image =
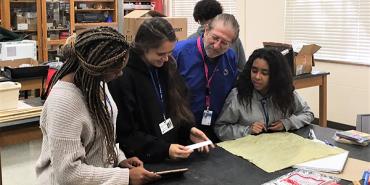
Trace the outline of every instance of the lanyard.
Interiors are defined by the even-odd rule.
[[[262,106],[265,118],[266,125],[266,129],[268,127],[269,117],[269,115],[267,109],[267,104],[266,106],[267,102],[267,98],[263,98],[261,101],[260,99]]]
[[[207,66],[206,62],[201,45],[201,37],[198,37],[197,42],[197,47],[200,54],[201,54],[204,65],[204,70],[206,81],[207,81],[206,86],[206,95],[205,100],[206,98],[206,105],[208,111],[211,103],[210,90],[210,84],[212,80],[212,78],[217,68],[217,65],[214,69],[210,77],[208,75],[208,64]]]
[[[158,87],[156,82],[155,84],[155,82],[153,72],[152,70],[148,70],[150,71],[151,78],[153,85],[155,88],[156,96],[157,94],[157,99],[159,99],[159,102],[161,110],[164,120],[166,120],[164,104],[164,100],[163,95],[164,93],[159,80],[158,70],[156,69],[155,68],[155,72],[157,83],[158,81]]]

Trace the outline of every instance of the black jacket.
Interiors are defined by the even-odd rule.
[[[138,156],[143,162],[157,162],[169,157],[169,144],[188,144],[191,124],[181,123],[173,123],[175,128],[162,135],[159,125],[164,119],[161,110],[159,100],[154,87],[148,67],[135,52],[131,52],[127,66],[123,70],[123,75],[109,83],[109,89],[118,107],[117,128],[116,132],[117,136],[117,141],[120,147],[125,153],[127,157]],[[166,73],[161,67],[158,71],[161,84],[164,90],[164,100],[166,101],[167,94]],[[169,108],[166,103],[166,116],[169,117],[168,110]]]

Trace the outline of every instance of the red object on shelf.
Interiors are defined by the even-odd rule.
[[[69,32],[67,31],[63,31],[59,33],[59,39],[67,39],[69,36]]]
[[[163,13],[163,4],[162,0],[151,0],[151,4],[154,6],[154,10],[158,12]]]

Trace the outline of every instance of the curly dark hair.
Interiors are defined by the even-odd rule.
[[[268,90],[267,94],[271,96],[273,104],[280,109],[283,114],[288,116],[292,114],[294,109],[294,97],[293,90],[294,92],[293,79],[292,74],[290,69],[288,63],[285,58],[281,53],[274,49],[261,48],[254,51],[248,60],[244,68],[237,81],[238,99],[241,104],[245,106],[250,105],[251,109],[251,100],[253,95],[254,87],[251,80],[251,72],[252,66],[254,62],[257,58],[264,59],[267,63],[269,67],[269,77]]]
[[[223,9],[221,5],[218,1],[214,0],[202,0],[198,2],[197,2],[194,8],[193,15],[195,21],[198,22],[198,21],[203,22],[211,19],[222,13],[223,13]]]

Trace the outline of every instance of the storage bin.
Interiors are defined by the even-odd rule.
[[[4,42],[0,42],[0,60],[4,61],[7,60],[13,60],[25,58],[32,58],[33,60],[37,60],[37,50],[36,41],[32,40],[23,40],[21,41],[14,41]],[[28,27],[26,28],[29,29],[27,24],[24,25]]]
[[[10,109],[16,109],[17,107],[19,95],[19,91],[21,87],[21,84],[17,82],[0,82],[0,111]]]

